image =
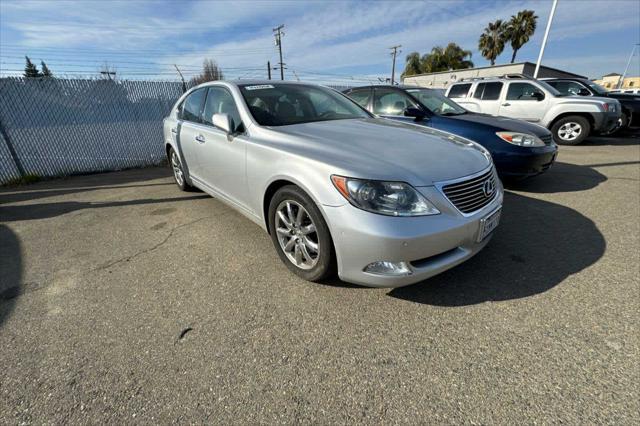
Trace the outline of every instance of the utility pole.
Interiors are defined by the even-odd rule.
[[[282,30],[285,26],[283,24],[273,29],[273,30],[275,38],[275,43],[279,50],[279,54],[280,62],[279,61],[280,68],[281,80],[284,80],[284,66],[282,54],[282,45],[281,40],[284,33]]]
[[[640,42],[639,44],[635,44],[630,55],[626,66],[623,74],[621,78],[618,83],[616,88],[619,89],[622,87],[625,78],[636,49],[636,47],[640,46]]]
[[[267,62],[268,79],[269,80],[271,80],[271,68],[270,61]]]
[[[182,81],[182,86],[183,92],[184,94],[187,90],[186,83],[184,79],[183,75],[176,64],[174,64],[174,66],[176,69]]]
[[[557,5],[558,0],[553,0],[551,11],[547,24],[545,32],[542,43],[533,77],[535,79],[537,78],[542,59],[546,45],[551,26],[554,16]]]
[[[393,59],[392,69],[391,78],[391,83],[393,86],[395,79],[395,68],[396,58],[397,54],[401,52],[401,51],[397,50],[401,47],[401,45],[398,45],[388,48],[392,50],[392,51],[391,55]]]

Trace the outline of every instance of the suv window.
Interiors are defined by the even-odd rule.
[[[202,107],[204,99],[206,93],[206,89],[202,88],[195,91],[188,96],[184,102],[184,106],[181,111],[180,118],[187,121],[197,122],[201,122],[201,115]]]
[[[405,94],[397,90],[387,89],[375,89],[373,113],[377,114],[388,115],[402,115],[404,111],[407,107],[416,107],[415,103]]]
[[[466,97],[468,92],[471,87],[471,83],[467,83],[465,84],[458,84],[452,85],[449,91],[448,97],[451,98],[459,98]]]
[[[202,121],[209,125],[213,125],[212,120],[213,114],[220,113],[228,114],[232,119],[234,132],[238,130],[242,122],[232,95],[228,90],[222,87],[209,87],[204,109]]]
[[[499,82],[490,82],[486,83],[479,83],[476,88],[473,97],[477,99],[488,100],[498,100],[503,87],[503,83]]]
[[[506,100],[517,100],[534,101],[538,101],[544,99],[545,95],[540,89],[533,85],[529,83],[510,83],[507,94]]]
[[[348,93],[347,96],[348,96],[357,103],[364,108],[367,109],[371,95],[371,90],[368,89],[364,90],[355,90]]]

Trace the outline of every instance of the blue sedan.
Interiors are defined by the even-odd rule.
[[[458,135],[475,141],[490,151],[499,174],[503,178],[523,178],[537,175],[547,170],[555,160],[558,149],[549,130],[541,126],[523,121],[477,113],[468,111],[436,90],[409,86],[368,86],[346,90],[345,94],[366,109],[379,116],[431,127]]]

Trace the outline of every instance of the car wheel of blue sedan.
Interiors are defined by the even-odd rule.
[[[279,189],[270,201],[269,212],[269,227],[272,240],[280,258],[290,270],[305,280],[314,281],[320,281],[333,275],[335,268],[335,261],[333,245],[329,230],[319,210],[309,196],[297,186],[289,185]]]

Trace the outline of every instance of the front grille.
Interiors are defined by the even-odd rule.
[[[552,142],[553,138],[551,134],[548,135],[540,136],[540,138],[544,143],[546,145],[550,145]]]
[[[498,184],[492,168],[491,170],[479,176],[466,180],[446,185],[441,188],[445,195],[460,212],[467,214],[472,213],[489,204],[497,195],[498,189]]]

